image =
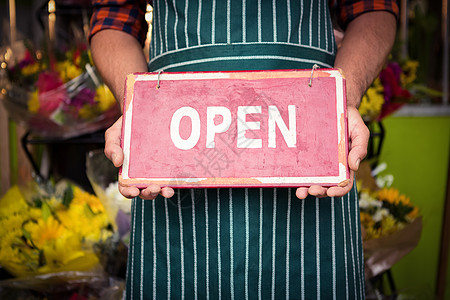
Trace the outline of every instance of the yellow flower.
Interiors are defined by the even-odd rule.
[[[411,222],[416,219],[419,214],[419,210],[418,207],[414,207],[414,209],[407,215],[407,219]]]
[[[40,67],[39,63],[35,62],[26,66],[21,70],[23,75],[27,76],[35,74],[39,72],[41,68]]]
[[[5,216],[7,217],[13,214],[22,212],[28,208],[28,206],[18,186],[14,184],[14,186],[10,188],[7,192],[0,200],[0,217]]]
[[[66,236],[45,244],[42,249],[44,253],[47,264],[55,268],[62,265],[66,264],[73,260],[85,255],[81,248],[81,244],[79,239],[74,234],[70,234]]]
[[[87,241],[92,242],[98,241],[102,235],[102,231],[108,224],[107,217],[105,213],[100,213],[95,216],[85,203],[79,203],[77,204],[72,202],[68,210],[62,210],[57,212],[57,216],[61,221],[66,228],[70,228],[70,230],[78,236],[81,237]]]
[[[381,231],[378,227],[378,229],[376,229],[372,227],[367,227],[366,230],[366,240],[374,239],[377,238],[381,237]]]
[[[27,214],[28,219],[35,220],[42,218],[42,210],[38,208],[35,208],[32,207],[28,208],[28,216]]]
[[[365,228],[373,227],[375,223],[371,215],[365,212],[361,212],[360,215],[361,221],[361,225],[362,223]]]
[[[377,228],[373,226],[364,226],[364,227],[366,231],[365,239],[367,240],[374,239],[389,235],[401,229],[399,225],[396,221],[391,215],[386,215],[388,216],[384,216],[381,222]]]
[[[4,235],[8,234],[12,232],[19,232],[19,234],[21,234],[20,227],[21,229],[23,223],[27,220],[28,217],[26,213],[21,213],[23,214],[18,214],[12,215],[9,217],[0,219],[0,240]]]
[[[403,66],[403,71],[400,76],[401,83],[403,87],[404,87],[413,82],[416,78],[417,70],[419,66],[419,62],[418,61],[408,60]]]
[[[366,92],[361,101],[359,109],[360,113],[366,121],[370,121],[375,119],[380,113],[384,102],[384,97],[383,92],[384,90],[380,80],[377,78],[372,85]]]
[[[100,200],[97,196],[94,195],[84,191],[78,187],[74,187],[74,197],[72,201],[72,204],[77,205],[82,205],[87,204],[92,211],[92,212],[96,214],[102,212],[104,212],[104,207]]]
[[[399,229],[398,226],[398,224],[394,218],[390,215],[388,215],[383,218],[381,222],[381,233],[384,237],[384,235],[389,235],[395,232]]]
[[[57,63],[56,68],[60,76],[60,77],[64,83],[69,81],[77,77],[82,74],[82,70],[79,68],[74,64],[67,60],[60,62]]]
[[[52,210],[65,209],[65,208],[64,204],[54,196],[51,196],[50,199],[46,200],[46,202],[48,205]]]
[[[30,98],[28,102],[28,110],[32,113],[36,113],[39,111],[40,105],[38,93],[38,90],[36,90],[32,92]]]
[[[78,56],[75,60],[75,62],[74,60],[75,65],[80,66],[81,60],[81,56]]]
[[[21,233],[16,231],[12,231],[0,237],[0,261],[3,267],[7,268],[9,272],[16,276],[24,275],[27,272],[33,271],[38,267],[39,257],[39,251],[35,249],[30,248],[27,244],[25,244],[21,238]]]
[[[89,104],[85,104],[79,109],[78,113],[81,118],[86,120],[94,118],[97,114],[96,110],[93,106]]]
[[[94,99],[98,104],[100,109],[102,112],[106,111],[114,105],[116,104],[116,101],[114,96],[110,90],[107,86],[103,84],[96,88],[96,95]]]
[[[46,242],[60,238],[65,234],[66,230],[63,225],[56,220],[53,216],[49,216],[46,220],[41,219],[37,220],[37,223],[30,222],[25,225],[25,230],[30,232],[33,243],[39,248],[45,245]]]
[[[399,202],[399,197],[400,195],[398,190],[394,188],[388,188],[390,189],[384,188],[378,192],[378,198],[382,201],[386,201],[393,204],[398,204]]]
[[[20,237],[22,234],[21,230],[17,229],[21,227],[14,227],[16,228],[12,228],[9,230],[4,230],[1,235],[0,242],[0,253],[3,253],[5,249],[9,248],[12,245],[19,243],[21,243]],[[4,224],[3,221],[2,224]]]
[[[93,251],[93,245],[103,239],[108,238],[111,233],[107,228],[108,222],[103,206],[98,205],[99,200],[94,196],[76,187],[72,190],[74,198],[69,207],[62,204],[62,199],[53,196],[49,199],[45,197],[40,199],[43,203],[41,208],[33,207],[25,201],[21,191],[18,187],[13,187],[0,200],[0,264],[11,273],[18,276],[41,274],[56,272],[79,270],[87,270],[98,264],[98,259]]]

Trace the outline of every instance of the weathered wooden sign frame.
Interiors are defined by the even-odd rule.
[[[135,73],[127,76],[122,129],[122,145],[125,159],[119,175],[120,184],[143,188],[151,183],[178,188],[239,187],[293,187],[314,185],[333,186],[349,179],[349,173],[347,160],[348,146],[345,88],[345,79],[338,69],[318,69],[314,70],[290,70],[268,71],[163,73]]]

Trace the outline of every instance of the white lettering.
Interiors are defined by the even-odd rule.
[[[172,141],[176,147],[182,150],[188,150],[193,148],[197,143],[200,137],[200,117],[198,111],[191,107],[182,107],[175,111],[172,117],[170,125],[170,134]],[[180,122],[183,117],[187,117],[191,119],[192,126],[191,127],[191,134],[187,139],[183,139],[180,135]]]
[[[206,148],[215,148],[215,141],[214,141],[216,133],[222,133],[228,130],[230,126],[232,121],[231,117],[231,113],[229,109],[223,106],[213,106],[211,107],[207,107],[207,131],[206,144]],[[222,116],[223,119],[221,123],[216,125],[215,122],[215,117],[218,115]]]
[[[246,132],[250,130],[260,130],[260,122],[246,122],[246,114],[261,114],[261,106],[239,106],[237,113],[237,148],[262,148],[262,139],[254,139],[246,138]]]
[[[268,111],[269,115],[268,128],[268,148],[276,148],[276,124],[281,132],[288,147],[296,147],[296,109],[295,105],[288,105],[289,123],[289,129],[286,125],[283,120],[277,107],[273,105],[269,105]]]

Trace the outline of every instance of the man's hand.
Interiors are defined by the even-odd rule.
[[[386,11],[372,11],[360,15],[348,24],[343,36],[339,37],[340,41],[338,50],[336,56],[334,67],[342,70],[345,75],[346,81],[346,91],[348,110],[348,123],[350,146],[348,158],[348,162],[350,169],[350,180],[348,184],[342,187],[334,187],[326,188],[316,185],[309,188],[298,188],[296,194],[298,198],[302,199],[306,198],[309,194],[320,197],[327,196],[335,197],[344,195],[350,191],[353,185],[354,172],[358,169],[360,163],[367,153],[368,138],[370,134],[361,117],[356,107],[359,105],[361,98],[366,90],[377,76],[382,68],[386,59],[392,48],[395,39],[396,27],[396,19],[394,15]]]
[[[148,67],[142,47],[136,38],[125,32],[113,29],[106,29],[97,33],[92,37],[90,46],[93,59],[96,67],[99,71],[103,79],[115,96],[122,109],[123,105],[124,85],[127,74],[135,72],[146,72]],[[105,137],[105,154],[113,163],[116,167],[120,167],[123,163],[124,157],[120,142],[122,125],[122,117],[107,130]],[[132,198],[139,195],[142,199],[155,199],[159,193],[165,197],[172,197],[174,193],[173,189],[169,188],[161,188],[157,185],[153,185],[141,190],[135,187],[128,187],[119,185],[119,190],[126,198]]]
[[[115,167],[119,167],[123,165],[124,155],[121,146],[122,116],[105,132],[105,154],[113,163]],[[138,196],[146,200],[152,200],[156,198],[160,194],[164,197],[169,198],[174,195],[174,189],[167,187],[162,188],[157,185],[151,185],[146,188],[141,190],[136,187],[132,187],[124,186],[119,184],[119,190],[122,195],[128,198],[133,198]]]
[[[308,188],[298,188],[295,195],[300,199],[305,199],[309,194],[318,197],[323,197],[327,196],[332,197],[338,197],[343,196],[349,192],[353,186],[354,172],[358,170],[360,163],[367,153],[367,149],[370,132],[364,123],[358,111],[355,107],[351,106],[347,108],[349,138],[350,142],[349,149],[348,162],[350,170],[350,181],[344,186],[339,186],[327,188],[318,185],[314,185]]]

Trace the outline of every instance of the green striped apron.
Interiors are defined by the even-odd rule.
[[[356,187],[345,197],[325,198],[308,197],[304,200],[296,199],[295,189],[286,188],[210,189],[178,189],[171,200],[159,196],[154,202],[135,198],[132,203],[132,224],[127,273],[126,299],[364,299],[364,268]],[[323,67],[332,67],[336,48],[326,0],[319,1],[305,0],[266,1],[258,0],[222,1],[182,0],[155,0],[149,71],[185,71],[287,69],[306,69],[316,63]]]

